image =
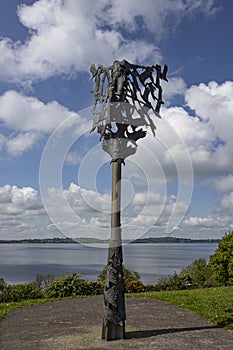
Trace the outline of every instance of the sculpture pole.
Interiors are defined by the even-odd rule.
[[[121,235],[121,166],[122,160],[119,158],[112,162],[112,199],[111,222],[111,235],[109,245],[105,288],[104,292],[105,310],[105,317],[103,321],[102,334],[102,339],[111,340],[125,338],[125,321],[126,317],[125,310],[124,284],[123,277],[123,266],[122,268],[123,257]]]
[[[132,64],[125,60],[119,61],[115,60],[111,67],[104,67],[100,65],[96,68],[94,64],[90,68],[95,83],[94,96],[94,106],[92,112],[97,116],[93,121],[91,132],[97,128],[102,144],[102,148],[111,156],[112,170],[112,198],[111,221],[111,234],[108,252],[104,293],[105,315],[103,320],[102,333],[102,339],[110,340],[121,339],[125,338],[125,322],[126,318],[125,305],[123,271],[122,263],[123,261],[121,231],[121,166],[125,159],[136,152],[138,139],[145,137],[147,132],[145,129],[150,129],[155,136],[155,126],[151,116],[155,116],[161,118],[159,112],[162,102],[162,88],[160,84],[161,79],[166,80],[167,66],[165,65],[162,72],[161,65],[149,66],[144,66]],[[156,76],[152,75],[156,71]]]

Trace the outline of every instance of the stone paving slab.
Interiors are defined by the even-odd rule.
[[[228,350],[233,349],[233,332],[218,327],[202,319],[191,311],[163,302],[152,299],[140,298],[126,298],[127,319],[126,324],[126,339],[108,342],[100,339],[103,314],[103,302],[102,297],[64,300],[35,305],[11,311],[0,323],[0,350],[7,350],[96,350],[112,349],[123,350],[129,349],[144,350],[150,349],[169,350],[180,350],[184,349],[195,350]]]

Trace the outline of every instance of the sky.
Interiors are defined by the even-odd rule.
[[[111,169],[109,156],[102,150],[97,133],[90,134],[93,116],[91,110],[93,103],[93,84],[89,70],[91,64],[110,66],[114,60],[126,59],[130,62],[143,65],[168,64],[168,82],[163,82],[163,97],[165,102],[160,111],[162,119],[156,118],[156,136],[148,134],[139,144],[135,156],[129,157],[123,170],[122,193],[122,237],[132,240],[144,236],[172,236],[198,239],[219,238],[233,229],[232,213],[233,209],[233,69],[232,23],[233,4],[232,0],[114,0],[10,0],[0,1],[0,239],[12,239],[62,237],[96,237],[100,239],[108,238],[110,233],[111,183]]]

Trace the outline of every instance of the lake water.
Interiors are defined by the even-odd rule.
[[[91,280],[95,280],[100,272],[106,264],[107,250],[99,247],[100,246],[92,247],[76,244],[60,244],[0,244],[0,277],[4,278],[7,283],[16,283],[29,282],[35,280],[37,274],[53,274],[57,277],[70,272],[81,273],[83,277]],[[124,246],[123,250],[124,258],[124,265],[129,268],[139,272],[141,276],[141,280],[146,284],[155,284],[159,277],[166,275],[172,274],[176,271],[178,273],[185,267],[198,258],[204,258],[208,259],[211,254],[213,254],[217,247],[217,243],[180,243],[176,244],[132,244]]]

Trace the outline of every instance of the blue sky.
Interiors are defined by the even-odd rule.
[[[115,59],[126,59],[133,63],[152,65],[157,63],[169,65],[168,82],[163,84],[165,105],[161,109],[162,120],[157,122],[157,139],[149,137],[142,142],[136,157],[128,160],[124,169],[123,200],[123,237],[134,239],[144,234],[158,236],[168,235],[197,238],[218,238],[233,228],[232,216],[233,204],[233,158],[232,154],[233,102],[233,72],[232,19],[233,3],[229,0],[174,0],[170,1],[152,0],[138,1],[74,0],[0,1],[0,160],[1,164],[0,181],[0,239],[47,237],[66,235],[71,237],[92,236],[107,238],[109,234],[110,186],[110,168],[108,156],[101,150],[96,133],[89,135],[92,122],[91,106],[93,99],[89,68],[92,63],[110,66]]]

